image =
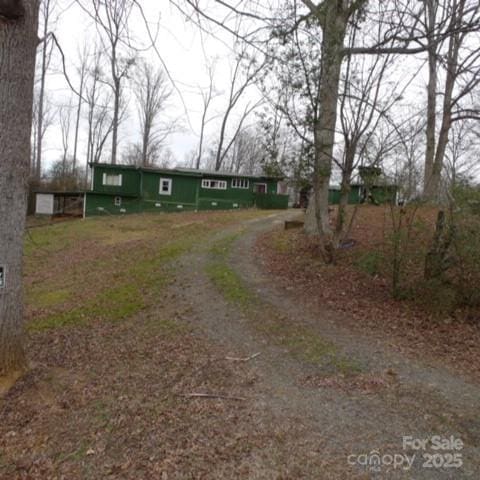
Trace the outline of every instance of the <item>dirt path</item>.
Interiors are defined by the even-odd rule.
[[[261,354],[247,361],[253,373],[251,383],[242,394],[253,407],[259,420],[270,432],[277,432],[281,441],[272,442],[268,452],[252,452],[252,459],[259,478],[294,478],[293,471],[300,478],[401,478],[409,479],[480,478],[480,387],[451,374],[437,366],[419,364],[391,351],[382,343],[350,332],[342,327],[341,318],[328,311],[314,311],[306,304],[299,304],[294,297],[276,289],[258,267],[252,248],[256,235],[282,221],[292,213],[281,213],[264,219],[251,220],[215,236],[179,261],[176,280],[171,293],[188,321],[200,332],[238,358]],[[438,441],[460,439],[463,444],[445,444],[445,449],[434,450],[430,442],[423,451],[403,446],[403,436],[429,440],[436,435]],[[226,278],[226,288],[217,282],[210,272],[213,263]],[[282,477],[275,474],[275,463],[289,464],[289,476]],[[245,293],[239,301],[228,297],[237,287]],[[224,245],[222,253],[218,254],[218,245]],[[379,455],[381,465],[374,464]]]

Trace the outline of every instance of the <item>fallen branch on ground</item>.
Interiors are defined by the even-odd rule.
[[[233,400],[238,401],[245,401],[246,399],[247,398],[231,396],[215,394],[201,393],[191,393],[189,394],[180,394],[180,396],[187,398],[196,398],[217,399]]]
[[[257,357],[262,353],[260,352],[259,352],[247,357],[226,357],[225,356],[226,360],[233,361],[246,362],[253,359]]]

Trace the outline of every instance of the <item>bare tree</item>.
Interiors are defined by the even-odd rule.
[[[175,126],[175,122],[159,122],[160,116],[165,109],[166,103],[171,95],[172,91],[168,84],[167,78],[162,70],[154,70],[151,66],[143,61],[136,75],[135,88],[135,94],[137,99],[137,103],[141,134],[141,165],[146,166],[155,163],[155,152],[157,152],[165,139]]]
[[[414,0],[377,2],[369,2],[365,0],[325,0],[318,2],[311,0],[285,2],[279,10],[277,15],[265,16],[255,1],[249,10],[246,4],[240,10],[234,2],[222,1],[221,6],[230,16],[247,18],[256,20],[255,25],[249,32],[242,31],[231,24],[223,26],[239,40],[252,44],[258,39],[261,28],[256,22],[261,22],[265,26],[270,25],[273,38],[286,38],[298,29],[300,25],[311,23],[319,26],[320,32],[319,39],[321,51],[318,64],[319,77],[318,92],[318,116],[313,125],[314,166],[313,179],[315,215],[319,235],[320,251],[327,262],[333,261],[335,247],[334,236],[330,223],[328,208],[329,185],[331,176],[336,142],[335,136],[336,132],[341,71],[344,59],[352,55],[373,55],[394,54],[411,55],[427,51],[429,42],[436,44],[466,30],[457,20],[436,25],[433,34],[418,28],[420,20],[425,11],[425,4]],[[364,44],[351,47],[345,45],[345,40],[363,26],[371,33]],[[224,24],[218,18],[205,13],[205,5],[196,0],[184,0],[194,11],[217,25]]]
[[[36,48],[38,44],[38,1],[11,0],[0,3],[0,43],[1,47],[0,66],[0,250],[0,390],[8,386],[27,366],[24,347],[22,268],[27,189],[31,144],[32,114]]]
[[[67,105],[63,105],[59,107],[59,118],[61,135],[62,145],[62,153],[61,160],[62,164],[63,178],[66,178],[67,170],[67,165],[68,157],[70,146],[70,140],[72,113],[72,107],[71,103]],[[75,166],[73,162],[72,167],[75,171]],[[65,185],[62,186],[65,188]]]
[[[452,192],[459,185],[466,182],[474,181],[477,176],[480,172],[480,163],[478,159],[480,152],[480,143],[478,138],[471,133],[472,129],[472,121],[466,120],[453,123],[451,128],[450,137],[445,156],[445,179],[447,186],[447,191]]]
[[[36,175],[40,175],[42,169],[38,170],[39,161],[37,158],[37,154],[38,144],[43,145],[43,142],[48,129],[53,125],[56,114],[56,109],[53,105],[48,94],[46,92],[43,94],[42,111],[41,118],[39,114],[40,106],[40,101],[39,89],[34,89],[34,98],[32,120],[32,143],[31,166],[31,173],[36,183],[41,179]],[[41,128],[39,128],[39,120],[41,120]],[[41,136],[40,142],[37,136]]]
[[[39,84],[38,96],[36,114],[37,114],[36,125],[37,130],[36,135],[35,162],[34,175],[37,181],[40,180],[42,167],[42,148],[45,129],[43,124],[45,120],[44,113],[45,91],[45,87],[47,71],[51,60],[53,44],[49,35],[51,17],[56,4],[55,0],[42,0],[40,6],[40,15],[42,23],[41,56]]]
[[[122,103],[123,85],[130,69],[135,64],[135,54],[130,46],[129,27],[128,23],[133,8],[135,4],[135,0],[113,0],[109,1],[89,0],[86,4],[81,0],[76,1],[88,15],[94,20],[100,35],[103,53],[108,58],[109,64],[109,77],[102,77],[98,79],[110,87],[113,95],[112,135],[111,164],[117,163],[118,133],[122,117],[125,113]]]
[[[87,77],[85,81],[85,96],[87,103],[87,127],[88,127],[85,181],[88,179],[89,163],[99,161],[101,157],[106,143],[113,129],[113,122],[110,114],[111,94],[105,92],[104,85],[101,81],[102,75],[102,71],[101,66],[103,57],[100,50],[96,49],[93,54],[92,58],[92,62],[87,71]]]
[[[230,170],[237,174],[242,173],[252,175],[261,171],[262,167],[262,162],[264,155],[262,140],[256,125],[242,128],[236,136],[233,144],[229,171]]]
[[[230,116],[247,89],[254,83],[265,64],[258,64],[256,60],[248,57],[244,49],[238,55],[232,69],[227,104],[222,117],[215,158],[215,170],[217,171],[221,169],[224,159],[233,143],[235,137],[241,129],[246,118],[258,105],[247,105],[241,115],[235,134],[225,148],[224,144],[226,136],[227,126]],[[246,64],[245,71],[241,68]]]
[[[77,72],[79,79],[78,97],[78,101],[76,111],[75,130],[74,137],[73,156],[72,160],[73,166],[73,170],[76,170],[77,166],[77,156],[79,136],[80,125],[81,115],[82,106],[84,101],[84,94],[85,82],[88,71],[88,63],[89,59],[88,48],[85,43],[82,50],[79,54],[80,64],[77,68]]]
[[[403,202],[409,202],[419,197],[421,190],[421,160],[424,156],[425,152],[424,139],[425,121],[422,114],[418,115],[413,115],[400,127],[396,129],[396,134],[399,141],[393,152],[395,164],[395,181],[399,188],[399,200]]]
[[[200,93],[202,100],[202,112],[201,119],[198,151],[195,162],[195,168],[199,170],[201,163],[205,138],[205,130],[206,126],[212,119],[212,117],[208,118],[208,112],[212,101],[218,94],[215,89],[214,81],[215,73],[215,63],[207,63],[207,73],[209,82],[207,88],[204,89],[200,88]]]
[[[438,199],[444,160],[451,127],[455,121],[467,118],[480,118],[480,111],[471,107],[469,96],[480,83],[480,50],[471,47],[480,40],[480,4],[473,0],[447,0],[443,2],[436,0],[427,0],[425,28],[427,33],[428,45],[429,79],[427,91],[427,139],[424,174],[424,198],[433,202]],[[451,33],[442,41],[435,41],[434,30],[446,23]],[[443,98],[440,110],[440,127],[437,135],[437,95],[441,93]],[[440,68],[444,69],[443,90],[440,92],[438,88]],[[466,100],[466,105],[461,104]]]

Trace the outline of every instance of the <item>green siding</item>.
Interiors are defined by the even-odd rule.
[[[201,185],[201,179],[199,179],[199,199],[201,204],[224,201],[231,204],[236,204],[248,206],[253,206],[254,197],[253,190],[253,183],[252,179],[249,179],[249,185],[248,189],[236,188],[232,188],[232,178],[212,175],[205,175],[203,179],[207,179],[218,180],[227,182],[227,189],[217,189],[203,188]]]
[[[277,180],[263,177],[248,177],[220,175],[198,172],[188,172],[177,170],[154,170],[118,165],[94,164],[93,192],[87,192],[85,210],[86,216],[97,215],[112,215],[125,213],[163,211],[219,210],[257,207],[262,208],[288,208],[288,197],[284,195],[277,195]],[[103,186],[103,173],[117,174],[122,173],[122,186]],[[207,179],[227,181],[227,189],[216,189],[202,188],[202,179]],[[160,194],[160,178],[172,179],[172,186],[170,194]],[[232,188],[232,178],[244,178],[248,180],[248,188]],[[267,194],[254,194],[255,183],[266,183]],[[121,205],[115,205],[115,197],[121,197]]]
[[[348,200],[348,204],[360,204],[360,187],[356,185],[351,187],[349,194]],[[335,204],[333,205],[339,204],[340,200],[341,192],[339,189],[333,189],[332,187],[329,191],[329,204]]]
[[[185,204],[196,205],[196,188],[199,181],[199,178],[169,173],[142,172],[142,196],[145,201],[155,202],[159,202],[166,205],[171,204],[176,206],[178,204]],[[172,180],[172,190],[170,195],[159,194],[160,180],[162,178]]]
[[[121,199],[121,206],[115,206],[115,200],[116,196],[108,194],[99,194],[87,192],[85,199],[85,216],[102,215],[113,215],[129,213],[136,213],[140,212],[140,203],[138,199],[133,197],[125,197],[119,196]]]
[[[101,193],[115,195],[138,196],[140,195],[140,171],[132,168],[127,168],[124,166],[111,165],[113,166],[94,165],[93,190],[96,193]],[[103,185],[103,173],[112,174],[122,174],[122,186],[109,186]]]
[[[375,186],[371,187],[370,191],[372,196],[375,203],[382,204],[394,202],[396,199],[397,191],[397,187],[392,185],[386,186],[382,186],[378,185],[380,186]]]
[[[268,193],[266,194],[260,194],[256,195],[256,207],[264,209],[284,209],[288,208],[289,195],[283,195]]]

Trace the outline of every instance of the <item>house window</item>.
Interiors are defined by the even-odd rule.
[[[226,190],[227,188],[227,182],[223,180],[222,180],[203,179],[202,182],[202,188],[211,189],[217,189]]]
[[[238,178],[233,178],[231,184],[232,188],[247,189],[249,188],[249,181],[248,179]]]
[[[114,199],[114,204],[116,207],[120,207],[122,202],[122,201],[121,197],[117,196]]]
[[[110,174],[104,173],[103,176],[103,185],[106,186],[122,186],[122,174]]]
[[[254,188],[254,192],[258,194],[266,194],[267,192],[267,184],[265,183],[255,183]]]
[[[164,195],[171,195],[172,185],[172,179],[168,178],[160,178],[159,194]]]

